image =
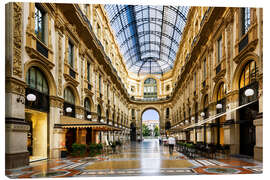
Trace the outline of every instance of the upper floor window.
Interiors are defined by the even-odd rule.
[[[91,63],[87,62],[87,81],[90,82],[90,64]]]
[[[169,91],[170,89],[170,85],[167,85],[166,87],[166,91]]]
[[[145,80],[144,85],[144,98],[157,98],[157,84],[156,80],[152,78],[149,78]]]
[[[207,72],[206,61],[206,60],[207,59],[204,59],[203,64],[203,76],[205,80],[206,78],[207,73],[206,75]]]
[[[45,34],[44,36],[45,30],[45,14],[44,10],[43,10],[39,7],[40,6],[36,4],[35,7],[35,33],[38,39],[42,41],[43,43],[45,40]]]
[[[102,78],[101,80],[101,75],[99,75],[99,92],[101,96],[101,84]]]
[[[194,72],[194,91],[196,91],[196,72]]]
[[[222,57],[222,37],[220,37],[217,41],[217,47],[218,45],[217,50],[217,57],[219,63]]]
[[[70,87],[68,87],[64,89],[64,104],[63,109],[64,107],[63,111],[65,116],[68,116],[75,117],[75,97]]]
[[[250,26],[250,8],[241,8],[241,35],[245,35],[243,34],[247,33],[248,30]]]
[[[132,112],[132,119],[135,119],[135,110],[133,108],[131,112]]]
[[[170,111],[169,108],[166,108],[166,118],[169,118]]]
[[[134,92],[135,90],[135,86],[131,86],[131,92]]]
[[[74,46],[72,42],[70,40],[68,43],[68,61],[69,65],[73,68],[74,64],[74,61],[73,63],[74,59]]]

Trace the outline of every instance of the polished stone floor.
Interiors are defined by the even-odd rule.
[[[6,170],[6,175],[10,178],[21,178],[54,177],[70,177],[74,176],[79,177],[102,176],[137,176],[160,175],[158,176],[167,175],[183,175],[206,174],[245,174],[262,173],[262,163],[249,159],[231,158],[207,159],[205,158],[189,159],[182,154],[176,151],[171,155],[169,154],[167,146],[160,145],[157,139],[146,139],[141,143],[135,143],[127,145],[115,154],[111,154],[106,156],[104,155],[92,158],[88,157],[80,158],[66,158],[59,160],[50,160],[31,163],[29,166],[10,170]]]

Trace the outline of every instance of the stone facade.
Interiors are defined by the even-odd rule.
[[[115,136],[129,141],[129,127],[132,122],[136,123],[137,133],[141,135],[141,119],[143,112],[149,109],[154,109],[159,113],[161,134],[165,134],[166,122],[170,122],[172,128],[203,111],[203,103],[206,96],[208,100],[208,108],[210,116],[216,114],[217,91],[220,84],[224,83],[226,91],[226,111],[230,111],[239,106],[239,89],[238,84],[241,72],[250,59],[256,62],[258,70],[257,80],[259,84],[258,94],[259,113],[263,113],[262,106],[263,93],[262,88],[263,64],[262,39],[262,9],[256,8],[251,8],[251,25],[245,36],[248,36],[248,44],[240,51],[239,45],[244,37],[239,37],[240,8],[191,7],[173,69],[161,77],[150,75],[140,77],[128,72],[108,20],[103,5],[89,5],[42,3],[37,5],[45,11],[45,42],[40,42],[35,33],[35,3],[7,3],[6,8],[6,164],[8,169],[28,164],[27,137],[29,126],[25,120],[26,109],[25,104],[26,74],[30,67],[36,67],[42,71],[48,83],[49,91],[48,132],[48,158],[59,158],[67,130],[55,126],[60,123],[63,110],[65,88],[70,87],[75,97],[76,119],[84,119],[84,102],[87,97],[90,101],[90,109],[93,120],[97,119],[98,105],[101,110],[101,119],[107,119],[108,123],[121,128],[121,132],[101,132],[110,135],[109,139]],[[231,154],[239,154],[239,128],[237,124],[223,127],[223,137],[224,144],[231,144]],[[158,96],[156,101],[149,102],[143,101],[143,83],[145,79],[150,77],[157,80]],[[254,121],[256,128],[256,144],[254,152],[254,159],[262,159],[262,117]],[[192,129],[189,134],[192,141],[199,142],[204,140],[203,130]],[[68,64],[69,52],[68,46],[70,40],[74,46],[74,68]],[[194,122],[188,122],[174,133],[182,140],[187,140],[187,135],[182,131]],[[216,61],[217,47],[217,39],[222,35],[222,57],[220,62]],[[215,141],[215,133],[208,126],[206,130],[208,144]],[[225,116],[225,120],[239,120],[239,116],[235,110]],[[85,143],[85,129],[79,131],[78,143]],[[45,55],[37,49],[37,45],[44,47]],[[204,61],[206,59],[206,76],[203,75]],[[87,77],[87,67],[90,63],[90,78]],[[170,111],[167,116],[166,112],[168,107]],[[132,109],[136,111],[132,117]],[[131,92],[131,86],[136,87]],[[203,121],[200,115],[198,121]],[[197,103],[197,112],[194,108]],[[132,95],[137,100],[131,99]],[[218,74],[216,68],[220,68]],[[69,74],[72,69],[73,75]]]

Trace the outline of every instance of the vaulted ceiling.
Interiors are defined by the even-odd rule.
[[[128,70],[138,74],[163,74],[173,68],[174,63],[183,31],[187,20],[187,15],[190,7],[163,6],[125,5],[105,5],[105,6],[111,26],[114,31],[116,38]]]

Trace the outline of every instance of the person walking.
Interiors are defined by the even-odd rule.
[[[175,143],[175,139],[171,134],[168,140],[169,148],[169,152],[171,156],[173,153],[173,151]]]

